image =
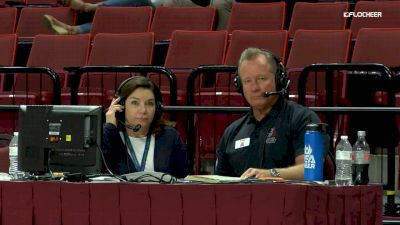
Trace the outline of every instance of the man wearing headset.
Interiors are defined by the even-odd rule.
[[[243,178],[281,177],[285,179],[302,180],[304,173],[304,137],[306,125],[310,123],[320,123],[319,118],[315,113],[307,108],[287,100],[284,96],[289,83],[284,67],[278,58],[266,50],[255,48],[248,48],[243,51],[238,62],[238,72],[235,78],[235,84],[238,89],[250,106],[250,111],[242,117],[227,127],[221,139],[217,154],[216,175],[239,176]]]

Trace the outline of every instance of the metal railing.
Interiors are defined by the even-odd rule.
[[[60,104],[60,100],[61,86],[59,77],[56,72],[49,68],[45,67],[0,67],[0,74],[2,74],[6,77],[5,82],[7,82],[7,78],[9,77],[13,78],[16,73],[19,76],[41,76],[37,79],[42,79],[41,75],[48,76],[52,83],[52,104],[56,105]],[[42,94],[41,92],[43,89],[41,82],[38,93],[36,90],[31,91],[27,88],[25,91],[21,90],[17,91],[15,86],[14,81],[11,81],[11,90],[6,91],[2,92],[5,94],[7,93],[11,94],[7,97],[11,98],[16,97],[16,93],[27,96],[32,93],[35,95],[41,96]],[[25,79],[25,87],[29,87],[28,79]]]
[[[87,66],[79,68],[74,71],[70,74],[71,78],[71,104],[78,104],[78,91],[79,81],[81,76],[86,73],[90,76],[90,73],[99,73],[103,74],[110,73],[114,73],[117,77],[117,73],[125,73],[138,74],[143,76],[147,76],[152,73],[160,74],[168,79],[169,83],[169,97],[170,105],[177,105],[177,82],[174,73],[169,69],[161,66],[141,65],[137,66]],[[86,91],[90,93],[90,85],[86,85]],[[103,89],[103,82],[101,82],[101,89]],[[114,90],[118,87],[119,84],[116,84]]]

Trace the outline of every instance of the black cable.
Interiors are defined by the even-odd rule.
[[[133,182],[157,182],[161,184],[170,184],[175,183],[176,179],[171,175],[167,173],[162,173],[161,177],[159,177],[155,175],[152,174],[152,172],[147,172],[149,173],[143,172],[146,174],[141,175],[138,177],[134,179],[129,179],[127,176],[128,181]],[[169,175],[169,179],[168,177]]]
[[[123,182],[126,182],[125,178],[124,180],[120,175],[115,175],[109,168],[106,162],[104,154],[100,147],[97,145],[96,144],[96,149],[99,151],[104,165],[108,173],[107,175],[111,175],[110,176],[115,178]]]

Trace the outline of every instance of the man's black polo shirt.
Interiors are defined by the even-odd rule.
[[[268,114],[260,121],[255,120],[251,111],[227,127],[220,141],[220,147],[217,151],[217,159],[216,174],[231,176],[239,176],[249,168],[283,168],[295,164],[295,157],[304,154],[304,136],[306,125],[310,123],[319,123],[320,121],[317,115],[312,111],[307,108],[293,102],[280,98],[276,103]]]

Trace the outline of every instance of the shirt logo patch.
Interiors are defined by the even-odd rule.
[[[276,142],[277,132],[275,128],[271,128],[270,132],[268,133],[267,138],[265,142],[267,143],[265,144],[272,144]]]

